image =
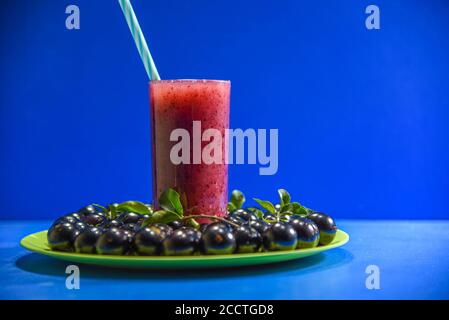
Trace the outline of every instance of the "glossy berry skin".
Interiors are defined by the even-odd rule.
[[[241,225],[247,222],[243,220],[233,216],[230,216],[226,218],[227,221],[231,221],[230,222],[240,226]],[[225,223],[232,231],[235,227],[235,226],[231,224],[227,224]]]
[[[123,222],[115,219],[113,220],[109,220],[111,221],[105,220],[100,226],[101,228],[106,229],[115,228],[119,228],[123,226]]]
[[[288,222],[292,219],[293,213],[289,212],[290,211],[286,211],[284,212],[283,212],[281,217],[282,221]]]
[[[129,231],[133,233],[137,231],[139,227],[140,226],[135,223],[127,223],[120,226],[120,229]]]
[[[121,230],[125,235],[128,239],[128,240],[131,244],[133,238],[135,234],[135,232],[130,230],[125,229],[121,229]]]
[[[253,228],[262,235],[269,227],[269,224],[261,220],[251,220],[244,224],[245,225],[246,225]]]
[[[105,222],[107,220],[104,216],[97,213],[92,213],[94,214],[90,214],[84,217],[83,222],[91,226],[98,226]]]
[[[258,252],[262,245],[262,236],[255,229],[248,226],[242,226],[234,230],[234,235],[236,243],[236,247],[235,252],[238,253],[249,253]]]
[[[268,221],[273,222],[273,223],[277,221],[277,219],[273,214],[269,213],[265,213],[264,215],[264,219]]]
[[[236,209],[229,214],[229,217],[234,217],[243,220],[243,221],[256,220],[257,218],[255,214],[251,212],[244,209]]]
[[[121,221],[125,224],[132,223],[136,223],[140,222],[143,218],[143,216],[139,214],[131,212],[126,212],[128,213],[122,213],[117,220]]]
[[[184,226],[182,221],[178,220],[174,220],[176,221],[173,221],[169,223],[168,222],[168,226],[169,226],[174,230],[178,229]]]
[[[308,215],[307,218],[311,220],[318,226],[320,233],[320,239],[319,241],[320,245],[326,245],[331,243],[334,239],[337,231],[337,227],[333,219],[329,216],[323,213],[315,212]]]
[[[202,223],[201,225],[200,223],[199,231],[202,233],[206,230],[209,225],[208,223]]]
[[[54,221],[52,225],[54,225],[62,223],[67,223],[74,224],[80,221],[76,218],[70,215],[66,215],[68,216],[63,216],[58,218]]]
[[[196,246],[196,249],[199,249],[199,245],[201,240],[202,232],[194,228],[190,227],[189,227],[183,226],[185,227],[181,227],[180,229],[185,231],[191,235],[192,235],[194,241]]]
[[[233,230],[233,226],[231,224],[224,222],[214,222],[210,224],[209,224],[203,232],[204,232],[208,229],[220,227],[225,229],[229,231],[231,231]]]
[[[48,231],[47,236],[47,240],[50,248],[54,250],[63,251],[71,251],[73,248],[73,243],[76,238],[81,232],[73,224],[69,223],[57,223],[52,226]]]
[[[169,236],[163,241],[162,246],[163,247],[162,251],[164,255],[171,256],[183,256],[192,255],[196,251],[197,247],[197,239],[195,233],[185,229],[180,228],[176,230]]]
[[[299,218],[301,219],[306,217],[303,215],[293,214],[290,216],[290,220],[296,219]]]
[[[96,243],[96,253],[104,255],[124,255],[127,251],[129,247],[129,238],[127,234],[121,230],[117,228],[111,228],[103,233],[98,239]]]
[[[297,244],[297,235],[293,227],[288,224],[284,222],[278,222],[272,225],[271,225],[269,229],[264,232],[263,237],[263,241],[265,249],[269,251],[277,251],[292,250],[296,248]]]
[[[78,213],[73,213],[68,215],[66,215],[72,217],[80,221],[82,221],[84,217]]]
[[[74,242],[74,248],[75,252],[80,253],[85,253],[92,254],[96,252],[96,243],[102,232],[100,228],[92,227],[91,228],[87,228],[78,235]]]
[[[168,236],[173,233],[173,229],[169,226],[167,224],[159,223],[155,223],[150,225],[147,227],[155,231],[156,233],[161,234],[161,235],[164,239]]]
[[[234,236],[228,228],[215,224],[208,227],[201,237],[200,245],[200,249],[203,254],[211,255],[224,254],[230,254],[234,252],[236,247],[236,242]]]
[[[87,225],[84,223],[80,221],[76,222],[74,225],[78,230],[82,231],[86,229]]]
[[[319,242],[320,237],[320,233],[318,227],[313,221],[306,218],[299,217],[295,217],[288,223],[295,229],[297,236],[297,240],[298,240],[296,248],[298,249],[307,248],[312,248],[317,246]]]
[[[92,205],[88,205],[88,206],[82,208],[78,210],[78,213],[82,216],[86,216],[90,214],[98,213],[98,211],[96,207]]]
[[[140,255],[159,255],[162,250],[162,243],[164,239],[164,234],[157,232],[153,229],[146,227],[141,229],[135,234],[133,239],[132,246],[135,252]]]

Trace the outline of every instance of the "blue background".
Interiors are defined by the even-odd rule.
[[[276,201],[276,188],[285,187],[299,202],[342,218],[381,218],[440,219],[449,217],[449,5],[446,1],[375,1],[381,12],[381,30],[365,29],[365,9],[372,1],[359,1],[169,0],[137,1],[133,3],[162,78],[199,78],[228,79],[232,80],[231,123],[232,128],[279,128],[279,172],[274,176],[259,176],[256,165],[230,166],[230,188],[240,188],[250,197],[255,196]],[[0,16],[0,182],[1,218],[53,218],[91,202],[104,203],[131,199],[151,201],[150,140],[147,77],[117,1],[3,1]],[[81,13],[81,30],[65,29],[65,7],[70,4],[79,5]]]

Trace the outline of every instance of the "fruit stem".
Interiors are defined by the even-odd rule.
[[[211,215],[190,215],[188,216],[182,217],[182,221],[183,220],[189,219],[194,218],[192,219],[201,218],[213,219],[218,220],[227,223],[235,227],[240,227],[239,225],[233,222],[229,221],[224,218]]]

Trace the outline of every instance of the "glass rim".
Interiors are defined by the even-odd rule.
[[[160,80],[150,80],[149,83],[197,83],[208,83],[227,84],[231,82],[230,80],[207,79],[162,79]]]

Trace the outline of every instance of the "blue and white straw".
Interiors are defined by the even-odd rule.
[[[131,32],[147,73],[150,80],[161,80],[149,50],[145,39],[142,31],[131,4],[129,0],[118,0]]]

